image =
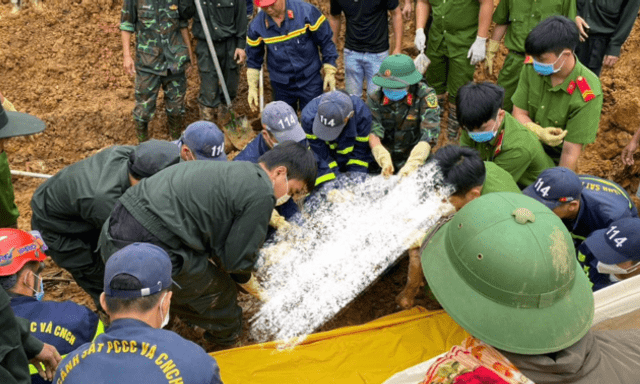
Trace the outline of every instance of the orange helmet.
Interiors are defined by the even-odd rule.
[[[43,262],[47,256],[43,253],[47,248],[39,232],[35,231],[28,232],[16,229],[6,228],[0,229],[0,276],[9,276],[15,274],[22,269],[25,264],[31,261]]]

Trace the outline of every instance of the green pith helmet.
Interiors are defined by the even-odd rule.
[[[430,287],[441,305],[458,324],[475,337],[499,349],[520,354],[541,354],[558,351],[574,344],[584,336],[591,326],[594,313],[594,301],[587,277],[578,264],[571,237],[561,219],[542,204],[524,195],[513,193],[492,193],[473,200],[463,208],[431,238],[421,256],[423,271]]]
[[[400,89],[418,83],[422,78],[422,74],[416,70],[414,62],[409,56],[402,54],[394,54],[396,55],[389,56],[383,61],[377,74],[372,79],[373,83],[383,88]]]

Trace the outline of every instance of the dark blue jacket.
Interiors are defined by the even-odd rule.
[[[606,287],[614,283],[610,279],[610,274],[602,274],[598,272],[597,267],[598,261],[592,253],[586,243],[582,243],[578,249],[578,260],[584,271],[590,281],[593,292]]]
[[[580,175],[580,179],[584,187],[580,199],[581,205],[578,215],[576,219],[566,223],[568,228],[574,239],[574,244],[578,247],[586,237],[594,231],[608,227],[612,222],[623,218],[634,217],[638,217],[638,212],[627,192],[620,186],[612,181],[589,175]]]
[[[119,319],[112,322],[111,326],[93,342],[85,344],[69,355],[60,363],[53,381],[55,383],[64,376],[64,384],[82,384],[86,383],[103,384],[111,383],[128,384],[157,383],[221,384],[219,368],[214,358],[209,355],[198,345],[181,337],[174,332],[154,328],[141,321],[133,319]]]
[[[335,45],[332,40],[332,32],[325,16],[314,6],[306,2],[298,0],[286,0],[285,18],[280,28],[264,11],[259,12],[250,25],[247,34],[247,44],[246,48],[248,68],[260,69],[263,63],[265,46],[267,50],[267,68],[271,82],[282,84],[290,84],[300,88],[304,87],[316,76],[320,76],[320,71],[324,62],[335,66],[338,55]],[[319,48],[322,55],[322,61],[318,53]]]
[[[369,108],[360,97],[351,95],[351,99],[353,103],[354,113],[336,141],[328,142],[319,139],[312,133],[313,122],[317,113],[320,96],[311,101],[302,111],[301,124],[307,136],[311,149],[315,152],[318,163],[318,172],[316,182],[316,186],[328,181],[336,179],[341,172],[354,172],[367,173],[369,164],[373,159],[369,143],[369,139],[372,123],[372,116]]]

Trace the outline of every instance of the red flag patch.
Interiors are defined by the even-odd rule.
[[[531,64],[533,63],[533,59],[532,57],[527,55],[528,56],[525,56],[524,64]]]
[[[408,94],[406,98],[406,101],[409,106],[412,106],[413,104],[413,96],[412,94]]]
[[[571,81],[568,86],[566,91],[571,95],[573,94],[575,90],[577,85],[576,85],[575,81]]]
[[[293,19],[294,18],[294,14],[292,10],[288,10],[288,17],[289,19]]]
[[[503,130],[498,137],[496,144],[496,149],[495,149],[493,157],[497,156],[501,151],[501,149],[503,142],[504,135],[505,131]]]

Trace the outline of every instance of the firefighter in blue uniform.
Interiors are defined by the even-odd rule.
[[[42,301],[44,294],[43,281],[41,277],[45,255],[46,246],[37,233],[28,233],[19,229],[2,228],[0,232],[0,255],[5,255],[7,260],[0,263],[0,284],[7,292],[11,298],[10,304],[16,316],[23,318],[28,321],[31,334],[39,340],[55,347],[61,355],[65,355],[83,344],[92,340],[103,331],[103,325],[97,316],[88,308],[69,301],[62,302]],[[32,383],[49,383],[39,376],[33,364],[30,368]]]
[[[260,157],[269,150],[280,143],[286,141],[304,142],[305,146],[307,146],[305,133],[299,123],[296,113],[290,105],[282,101],[275,101],[266,105],[262,113],[261,121],[263,128],[256,138],[249,143],[234,159],[234,161],[247,161],[257,164]],[[297,205],[293,200],[289,199],[286,203],[276,206],[269,223],[270,227],[277,229],[284,229],[288,227],[287,221],[291,219],[299,210]],[[267,237],[269,237],[272,231],[268,231]]]
[[[158,246],[145,243],[134,243],[115,253],[107,262],[105,268],[104,291],[99,299],[111,319],[111,326],[92,342],[83,345],[64,359],[58,368],[53,382],[70,384],[81,383],[118,383],[122,384],[163,383],[222,384],[216,361],[199,346],[192,342],[184,339],[175,333],[161,329],[169,322],[169,309],[172,295],[171,260],[168,254]]]
[[[541,173],[535,183],[524,189],[523,193],[543,203],[562,219],[574,239],[577,248],[586,237],[596,230],[607,228],[611,223],[617,220],[630,217],[638,217],[638,212],[627,192],[620,185],[608,180],[589,175],[577,175],[567,168],[562,167],[548,168]]]
[[[594,292],[614,283],[640,274],[640,218],[625,218],[614,222],[609,227],[595,231],[578,247],[578,260],[589,278]]]
[[[302,110],[308,102],[323,93],[323,89],[335,89],[336,61],[338,57],[335,45],[332,40],[332,32],[326,18],[317,8],[306,2],[299,0],[254,0],[255,5],[262,9],[250,24],[247,36],[247,79],[249,87],[248,102],[253,111],[258,109],[258,92],[259,72],[264,60],[265,48],[267,52],[267,67],[275,100],[285,101],[296,110]],[[321,68],[324,73],[324,82],[320,72]]]
[[[360,97],[348,94],[340,89],[323,94],[311,101],[302,112],[302,126],[318,161],[318,175],[316,181],[316,188],[324,183],[335,180],[341,183],[343,179],[363,180],[368,171],[369,163],[373,161],[369,140],[372,123],[372,116],[369,108]]]

